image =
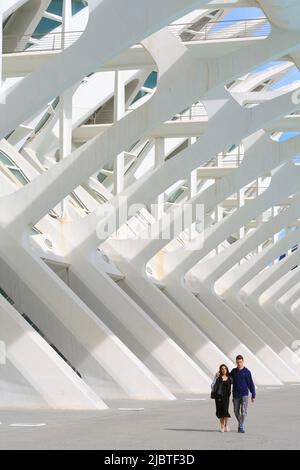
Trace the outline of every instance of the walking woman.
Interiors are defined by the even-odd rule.
[[[221,364],[219,370],[212,384],[212,397],[215,398],[216,408],[216,417],[220,420],[221,432],[228,432],[230,431],[228,423],[228,419],[231,417],[229,413],[229,403],[231,392],[232,384],[232,380],[229,373],[228,367],[224,364]]]

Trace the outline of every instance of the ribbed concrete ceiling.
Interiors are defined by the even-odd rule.
[[[280,28],[292,30],[300,29],[300,0],[258,0],[262,8],[271,21]]]

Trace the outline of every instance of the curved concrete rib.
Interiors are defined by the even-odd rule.
[[[74,256],[73,263],[73,269],[76,269],[74,267],[76,264],[76,256]],[[78,268],[80,266],[82,269],[82,259],[80,263],[78,263]],[[96,274],[96,272],[93,273]]]
[[[98,282],[97,286],[93,285],[92,292],[96,293],[102,279],[103,291],[111,291],[111,295],[106,296],[103,303],[112,308],[116,315],[124,322],[129,325],[141,342],[143,348],[147,350],[149,357],[151,357],[162,366],[165,371],[180,385],[180,389],[191,391],[208,391],[210,380],[188,356],[169,338],[164,333],[151,319],[147,317],[141,309],[133,303],[129,297],[124,294],[121,303],[124,309],[128,308],[127,318],[123,316],[120,307],[120,297],[118,304],[114,306],[117,288],[109,278],[99,274],[94,280]],[[172,51],[170,55],[170,61],[178,60],[179,65],[183,67],[188,64],[188,60],[185,55],[186,50],[173,37],[169,35],[169,40],[165,38],[165,47],[172,47]],[[149,339],[148,343],[140,337],[145,329],[150,330]],[[195,70],[198,64],[195,60],[190,60],[190,64],[189,71],[193,65]],[[73,275],[76,271],[75,256],[72,260],[73,266]],[[82,271],[84,266],[84,262],[82,259],[79,263]],[[177,45],[177,51],[176,57],[174,53],[174,45]],[[87,262],[86,270],[91,270],[93,266],[89,266]],[[164,69],[169,66],[167,60],[164,64]],[[93,281],[93,276],[90,276],[90,282]],[[12,227],[6,228],[10,231]],[[141,323],[143,326],[142,330],[140,327]],[[120,291],[119,297],[122,295]],[[182,366],[178,367],[179,363]]]
[[[47,211],[49,206],[53,207],[82,182],[110,161],[113,157],[129,147],[141,137],[175,114],[205,95],[207,91],[229,82],[232,78],[257,66],[270,58],[275,58],[296,47],[299,40],[298,34],[279,31],[275,29],[270,37],[264,41],[265,48],[261,48],[257,43],[249,46],[247,60],[243,51],[238,51],[221,58],[202,61],[194,60],[194,74],[189,73],[192,59],[182,44],[181,50],[186,59],[185,67],[183,67],[185,58],[178,64],[174,63],[168,74],[169,60],[164,61],[160,67],[160,85],[169,85],[169,80],[172,79],[174,88],[169,87],[169,93],[164,96],[166,106],[166,110],[161,107],[161,95],[155,94],[149,102],[123,118],[105,132],[86,144],[39,177],[39,182],[35,181],[10,197],[9,203],[12,208],[10,214],[15,213],[10,217],[16,220],[17,213],[20,226],[40,220]],[[173,113],[170,107],[176,90],[180,87],[177,81],[177,74],[182,77],[185,89],[185,96],[179,95],[173,103]],[[152,40],[154,44],[162,36],[154,35],[144,43],[149,50]],[[159,63],[159,57],[154,47],[150,52],[154,55],[154,59]],[[263,115],[265,108],[255,113],[258,119]],[[224,102],[216,102],[217,108],[221,109]],[[168,44],[172,41],[165,34],[164,39]],[[3,211],[9,201],[3,200]],[[247,118],[251,121],[252,113],[248,113]],[[179,45],[176,39],[177,46],[173,49],[178,51]],[[80,167],[80,161],[84,161],[84,165]],[[198,157],[196,146],[194,154]],[[221,120],[219,116],[215,120]],[[30,204],[30,215],[28,210]],[[172,55],[170,59],[172,64]]]
[[[2,12],[3,18],[4,20],[9,17],[12,13],[22,6],[23,4],[27,2],[27,0],[7,0],[5,1],[5,5],[3,4],[1,4],[0,11]]]
[[[297,338],[298,333],[288,322],[277,317],[276,312],[270,311],[270,301],[274,300],[274,304],[289,289],[298,282],[296,274],[291,270],[297,265],[300,255],[296,252],[291,254],[267,270],[249,283],[243,287],[243,294],[250,297],[249,304],[267,321],[273,321],[273,329],[277,329],[280,336],[287,346],[290,347],[293,341]],[[290,249],[298,243],[300,237],[295,230],[274,245],[273,252],[270,250],[274,259]],[[260,279],[260,285],[255,288],[255,282]]]
[[[79,81],[84,77],[125,50],[179,17],[190,11],[208,3],[203,0],[164,0],[163,4],[158,0],[147,1],[133,0],[123,0],[118,3],[118,22],[115,15],[116,4],[108,0],[89,0],[89,7],[90,14],[88,24],[86,29],[78,41],[51,60],[34,73],[23,80],[8,93],[3,111],[0,116],[0,136],[4,136],[34,114],[44,105]],[[55,80],[49,80],[49,77],[55,77]],[[108,22],[108,18],[115,19]],[[23,106],[18,106],[21,101]],[[126,24],[126,28],[121,26]],[[38,89],[39,93],[34,92]]]
[[[76,268],[76,255],[75,257],[73,253],[73,258],[72,262],[73,266],[73,270],[77,269]],[[110,303],[109,307],[112,308],[112,307],[114,308],[114,311],[116,311],[116,307],[114,307],[112,302],[113,302],[109,297],[108,300],[105,301]],[[82,258],[78,258],[82,260],[77,264],[78,268],[80,265],[80,270],[81,268],[82,270],[82,265],[83,261]],[[100,280],[100,275],[98,277]],[[93,273],[96,275],[96,272]],[[81,247],[80,247],[81,249],[83,248]],[[78,272],[79,270],[79,269],[77,270]]]
[[[134,251],[129,254],[130,264],[136,264],[136,268],[137,272],[141,272],[141,266],[144,266],[147,260],[150,256],[150,252],[146,250],[141,249],[139,244],[136,241],[133,249]],[[259,148],[254,146],[251,154],[249,158],[252,163],[252,174],[249,170],[246,165],[247,170],[244,173],[249,179],[250,182],[253,177],[253,170],[256,169],[259,173],[260,167],[256,165],[259,159],[260,153],[258,153]],[[208,192],[209,196],[205,200],[206,205],[212,205],[218,203],[214,196],[213,191]],[[283,160],[288,158],[292,155],[295,150],[295,142],[293,142],[294,145],[290,149],[290,144],[286,144],[286,153],[284,158],[282,157]],[[166,241],[159,240],[157,241],[148,243],[153,251],[153,243],[156,250],[157,248],[157,244],[161,244]],[[231,191],[235,189],[232,185],[234,181],[231,177],[232,184],[224,183],[224,188],[230,188]],[[272,148],[272,150],[276,147],[276,143],[269,140],[268,142]],[[139,289],[139,291],[144,293],[138,295],[145,295],[145,286],[144,284],[143,289]],[[222,192],[218,195],[220,198],[222,201]],[[296,380],[295,374],[291,374],[293,375],[293,380]],[[142,248],[145,248],[145,244],[146,243],[142,244]],[[159,311],[157,308],[156,314],[159,315]],[[125,251],[128,253],[129,245]],[[255,155],[257,157],[253,160],[251,160]],[[194,256],[192,254],[191,259],[194,260]],[[181,259],[179,258],[177,253],[177,259]],[[261,348],[263,349],[263,345],[261,344]],[[276,162],[276,156],[274,162]],[[151,254],[153,255],[155,251]],[[124,250],[121,251],[124,253]],[[140,253],[140,256],[137,254]],[[256,140],[256,136],[254,140]],[[265,164],[268,165],[268,163]],[[238,181],[238,179],[235,180]],[[270,351],[267,352],[270,353]],[[283,376],[286,377],[286,375]],[[147,248],[147,243],[146,246]],[[127,272],[128,274],[128,269]],[[153,287],[152,290],[153,292]],[[257,341],[256,344],[257,346]]]
[[[230,247],[208,262],[200,264],[197,274],[202,282],[197,283],[193,283],[193,290],[200,290],[206,298],[212,295],[218,297],[215,292],[211,292],[216,282],[217,282],[217,292],[221,297],[214,303],[219,304],[219,310],[225,309],[229,307],[234,311],[262,338],[266,345],[271,346],[278,354],[285,347],[283,342],[265,325],[260,317],[258,318],[250,311],[241,306],[238,295],[239,289],[245,282],[245,278],[241,277],[241,272],[245,271],[247,263],[232,271],[232,267],[241,259],[254,249],[266,239],[279,231],[281,227],[295,219],[298,210],[299,200],[299,196],[292,204],[290,208],[270,220],[250,234],[239,240]],[[232,223],[231,228],[234,229],[234,221],[243,223],[243,214],[251,210],[247,204],[223,221],[225,226],[228,222]],[[267,359],[270,364],[270,368],[277,372],[282,379],[286,379],[286,374],[281,370],[282,364],[274,359],[270,362],[272,355]],[[218,227],[210,229],[204,238],[217,246],[223,237],[216,238],[215,233],[218,234]],[[263,195],[258,197],[259,204],[270,197],[270,194],[265,196],[269,189]],[[277,190],[278,194],[273,200],[280,196],[279,186],[273,181],[272,186]],[[291,192],[294,192],[292,174],[288,179],[291,183]],[[203,251],[203,255],[209,250],[209,246],[207,250]],[[224,274],[231,269],[228,275]],[[221,277],[219,284],[217,280]],[[221,221],[220,228],[223,225]],[[232,285],[230,281],[232,278]]]
[[[31,397],[22,397],[21,388],[18,384],[13,385],[13,376],[11,386],[8,392],[7,400],[3,389],[0,407],[6,407],[19,408],[23,407],[42,406],[58,409],[104,409],[108,407],[78,376],[39,335],[0,294],[1,341],[5,343],[5,362],[1,366],[1,376],[6,375],[6,371],[11,363],[35,391],[42,400],[33,405]],[[19,400],[14,398],[19,395]]]
[[[295,321],[296,324],[299,328],[300,324],[299,307],[299,297],[295,303],[291,306],[291,316]]]
[[[299,338],[300,336],[300,323],[295,317],[292,313],[293,307],[299,299],[299,285],[297,284],[287,291],[277,302],[274,307],[278,311],[280,318],[284,318],[289,320],[299,332]]]
[[[193,291],[198,292],[198,296],[205,301],[205,305],[218,316],[218,312],[222,312],[222,317],[226,317],[228,322],[235,326],[231,328],[240,339],[276,374],[283,380],[295,380],[296,376],[290,370],[288,374],[279,358],[268,345],[268,335],[260,336],[261,329],[257,327],[257,322],[251,320],[251,314],[237,321],[237,315],[215,294],[213,287],[219,275],[234,265],[240,258],[237,248],[234,244],[213,259],[197,266],[197,274],[199,282],[193,282]],[[248,220],[260,213],[262,209],[267,209],[274,200],[291,193],[297,188],[297,174],[295,174],[293,165],[283,166],[274,177],[268,190],[254,201],[239,209],[222,221],[204,232],[203,247],[196,251],[187,251],[179,256],[177,254],[177,260],[169,261],[170,272],[177,267],[177,275],[182,276],[187,270],[192,268],[196,262],[205,257],[214,247],[219,245],[227,236],[236,231]],[[284,189],[281,195],[277,188],[277,183],[284,174],[290,180],[291,186],[288,190]],[[247,242],[243,239],[236,244],[244,246]],[[180,270],[181,266],[180,260],[183,260],[182,264],[184,269]],[[247,325],[250,331],[241,327]],[[233,254],[238,255],[233,258]]]
[[[34,32],[40,21],[44,13],[50,4],[51,0],[27,0],[27,2],[12,15],[5,26],[5,35],[9,35],[9,42],[10,52],[16,49],[22,40],[24,36],[30,37]]]
[[[153,96],[150,104],[134,114],[132,118],[127,117],[105,134],[102,140],[98,138],[75,154],[68,157],[65,162],[56,166],[53,170],[39,178],[39,183],[32,182],[23,190],[1,201],[4,211],[2,219],[7,242],[12,236],[12,248],[20,243],[20,233],[28,223],[34,223],[46,213],[49,205],[53,207],[52,202],[58,201],[67,194],[69,189],[74,189],[86,177],[90,175],[105,163],[112,160],[117,153],[145,133],[147,127],[151,128],[158,121],[163,118],[163,114],[155,114],[161,105],[160,100],[166,95],[166,107],[165,114],[172,114],[171,110],[181,110],[186,104],[190,104],[209,90],[227,81],[238,73],[236,59],[240,59],[239,65],[243,71],[249,68],[249,57],[245,58],[241,54],[229,55],[224,59],[207,61],[202,63],[192,60],[183,48],[175,48],[170,57],[175,59],[179,67],[173,66],[170,75],[166,69],[161,78],[161,83],[170,87],[172,93]],[[99,285],[109,293],[109,300],[104,299],[108,307],[115,311],[120,307],[120,300],[124,300],[124,309],[130,314],[134,310],[131,321],[141,321],[144,326],[146,317],[143,311],[125,294],[121,294],[111,280],[101,273],[97,274],[97,269],[93,265],[93,261],[90,257],[99,242],[93,233],[96,224],[99,219],[94,215],[85,219],[86,228],[82,228],[81,224],[75,224],[67,228],[63,227],[63,239],[70,241],[69,253],[72,264],[71,270],[73,277],[82,276],[83,271],[95,277],[87,282],[85,286],[96,299]],[[31,268],[35,274],[35,283],[41,276],[41,286],[37,286],[37,291],[44,299],[49,300],[46,290],[46,279],[51,277],[50,284],[51,295],[58,295],[57,299],[50,301],[50,310],[59,309],[55,313],[69,329],[75,329],[77,339],[90,348],[91,342],[86,343],[87,339],[80,330],[80,321],[83,311],[90,318],[92,313],[86,306],[82,305],[76,297],[56,279],[42,263],[30,256],[29,252],[18,261],[10,259],[8,255],[3,250],[2,257],[12,262],[17,273],[15,279],[24,277],[25,270],[17,264],[26,258],[28,262],[27,268]],[[267,57],[273,57],[291,50],[299,41],[298,34],[284,33],[274,29],[272,37],[266,41],[266,54],[257,47],[250,48],[254,53],[253,64],[257,65]],[[154,359],[158,358],[175,379],[183,383],[185,377],[183,371],[179,374],[173,364],[168,364],[169,358],[168,351],[175,353],[176,347],[169,339],[153,322],[147,320],[147,325],[152,328],[151,333],[152,339],[158,339],[153,354]],[[193,79],[207,78],[203,81],[201,89],[193,87],[185,95],[184,99],[178,98],[171,108],[172,94],[177,90],[171,87],[168,79],[183,67],[185,74],[185,86],[187,86],[189,73],[194,70]],[[187,375],[191,386],[195,386],[198,374],[198,383],[207,384],[209,380],[181,350],[177,348],[178,355],[186,365],[190,366]],[[278,383],[271,374],[267,374],[262,365],[256,360],[259,381],[268,380]],[[75,312],[74,325],[63,311],[66,307]],[[88,335],[92,333],[91,327],[97,325],[99,330],[104,327],[93,317],[93,321],[88,322],[89,328]],[[163,179],[167,166],[159,169],[160,185],[167,185]],[[139,187],[129,188],[128,192],[132,199],[138,196]],[[189,9],[194,2],[185,2],[185,6],[178,0],[175,6]],[[71,242],[70,231],[78,228],[78,232],[75,242]],[[5,205],[8,201],[13,206],[12,215],[5,210]],[[86,295],[86,304],[92,303],[92,298],[88,293],[81,292],[82,297]],[[80,48],[91,31],[90,23],[88,27],[89,33],[84,35],[80,41]],[[125,382],[121,374],[117,372],[117,380],[125,387]],[[8,98],[17,97],[21,88],[16,88]],[[147,41],[156,48],[156,37]],[[229,342],[227,337],[226,347],[236,346],[235,342]],[[60,298],[65,304],[58,308],[56,304]],[[155,194],[153,188],[146,197],[152,198]],[[109,370],[109,362],[102,358],[102,362]],[[104,0],[102,4],[110,11],[109,3]],[[33,285],[27,280],[27,289],[33,289]],[[153,345],[150,340],[146,346],[150,351]],[[92,8],[98,6],[98,1],[91,2]],[[86,61],[79,67],[82,71],[87,65]],[[115,50],[108,53],[115,53],[118,43],[114,42]],[[79,170],[78,166],[80,162],[86,163]],[[165,5],[170,11],[170,5],[167,1]],[[100,303],[95,303],[94,308],[100,307]],[[80,303],[80,312],[75,304]],[[28,81],[36,79],[34,74]],[[195,372],[193,385],[192,371]],[[116,373],[115,367],[112,372],[112,376]],[[194,148],[195,155],[199,148]],[[62,181],[67,182],[63,188]],[[35,101],[31,107],[37,106]],[[30,204],[30,212],[26,207]],[[126,324],[126,318],[121,320]],[[106,329],[106,339],[109,333]],[[243,352],[249,352],[246,347]],[[118,293],[116,300],[113,296]],[[118,37],[112,39],[117,42]],[[119,318],[123,314],[118,312]],[[150,178],[146,181],[149,185]],[[100,360],[100,354],[96,355]],[[161,384],[157,383],[158,389]]]
[[[295,368],[293,362],[293,352],[291,349],[292,340],[289,334],[276,320],[276,318],[270,316],[249,297],[245,294],[248,292],[250,293],[255,287],[257,279],[254,277],[259,271],[265,267],[281,254],[284,249],[289,248],[290,244],[294,244],[296,238],[294,233],[294,235],[285,239],[266,249],[251,260],[239,267],[236,273],[236,278],[234,282],[230,281],[230,275],[223,276],[222,285],[226,285],[227,291],[225,297],[233,306],[233,298],[237,296],[237,291],[243,286],[242,294],[242,299],[238,302],[235,302],[236,308],[240,311],[244,308],[244,313],[249,315],[249,311],[257,315],[258,319],[264,323],[268,329],[268,333],[264,333],[262,329],[259,334],[264,335],[266,340],[278,354],[290,367],[299,373],[299,368]],[[267,274],[267,277],[271,276],[269,269],[272,271],[272,267],[259,275],[262,291],[264,290],[262,280]],[[277,341],[275,342],[274,334],[277,336]],[[240,302],[241,307],[237,306]]]
[[[149,370],[99,319],[54,273],[42,260],[36,258],[22,242],[14,240],[1,232],[1,265],[0,274],[1,284],[6,292],[18,305],[22,305],[28,317],[38,326],[40,330],[46,333],[49,339],[59,350],[64,352],[67,359],[77,367],[84,379],[101,397],[106,389],[99,383],[94,383],[101,369],[118,384],[121,390],[118,395],[128,396],[139,399],[173,399],[174,397],[168,390]],[[60,329],[70,333],[70,349],[66,343],[66,336],[59,334]],[[14,261],[6,254],[10,252],[14,252]],[[86,354],[93,359],[89,364],[85,358]],[[24,271],[24,266],[32,274],[28,277]]]

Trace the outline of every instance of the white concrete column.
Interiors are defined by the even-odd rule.
[[[260,176],[256,181],[257,188],[256,189],[256,195],[259,196],[262,192],[263,191],[262,186],[262,179]],[[259,225],[263,222],[263,214],[262,212],[256,220],[258,226]],[[259,244],[257,248],[257,253],[258,253],[262,252],[263,248],[263,245],[261,244]]]
[[[61,160],[71,153],[72,149],[72,104],[73,88],[69,89],[62,95],[60,97],[60,158]]]
[[[217,204],[215,210],[215,223],[217,224],[222,221],[224,212],[223,205],[223,203],[219,203],[221,204]],[[221,245],[219,243],[216,247],[215,252],[217,256],[219,254]],[[217,180],[216,182],[216,186],[217,186],[219,182]],[[218,165],[219,167],[219,162]]]
[[[125,86],[124,79],[122,71],[116,71],[115,74],[114,100],[114,122],[118,121],[124,116],[125,112]],[[116,156],[114,160],[114,193],[118,194],[123,191],[124,187],[125,160],[124,152],[122,152]]]
[[[63,0],[62,17],[62,49],[64,49],[66,45],[67,33],[71,32],[70,31],[72,15],[72,0]]]
[[[189,199],[193,198],[197,193],[197,184],[198,180],[197,173],[197,168],[190,173],[189,180]]]
[[[236,207],[241,208],[245,203],[245,190],[246,189],[242,188],[237,192],[237,200],[238,206]],[[238,231],[238,238],[241,239],[245,236],[245,226],[241,226],[239,230]],[[239,262],[240,265],[242,262],[242,258]]]
[[[62,161],[65,157],[71,153],[72,149],[72,108],[73,86],[71,89],[67,90],[64,94],[60,96],[59,123],[59,160]],[[61,214],[60,214],[62,218],[66,216],[66,199],[64,198],[61,202]]]
[[[155,166],[156,168],[161,165],[163,164],[165,157],[165,139],[163,138],[155,138]],[[152,215],[156,218],[158,219],[162,217],[164,213],[165,193],[162,193],[157,196],[155,210],[153,214]]]
[[[272,220],[275,217],[277,217],[279,213],[279,207],[277,206],[273,206],[272,209]],[[279,232],[275,233],[274,233],[272,237],[273,244],[277,243],[279,239]],[[278,263],[278,258],[274,260],[273,263],[274,265],[277,261]]]
[[[223,206],[223,202],[221,203],[216,205],[215,212],[215,223],[219,223],[223,218],[224,211]],[[216,161],[217,167],[222,167],[223,159],[225,154],[224,152],[217,154]],[[217,245],[215,251],[216,255],[218,255],[220,251],[220,245]],[[217,186],[219,182],[217,181],[215,182],[216,186]]]
[[[32,407],[49,407],[55,409],[103,409],[108,408],[98,395],[86,384],[78,376],[36,331],[29,325],[15,308],[0,295],[0,322],[1,326],[0,339],[5,346],[5,356],[1,358],[1,376],[5,378],[6,385],[2,390],[0,408],[11,407],[23,408]],[[26,387],[12,375],[13,368],[25,379]]]
[[[187,182],[188,188],[188,198],[191,199],[195,196],[197,195],[198,179],[198,169],[196,168],[190,172]],[[196,143],[197,139],[196,137],[189,137],[188,142],[189,146],[194,145],[192,144]],[[190,234],[191,236],[191,232],[190,230]]]
[[[65,91],[60,97],[59,124],[59,138],[60,160],[62,160],[71,153],[72,149],[72,104],[73,88]],[[62,49],[65,49],[66,35],[70,30],[70,27],[72,15],[72,0],[63,0],[62,21]],[[64,198],[61,202],[61,218],[65,217],[66,213],[66,201]]]

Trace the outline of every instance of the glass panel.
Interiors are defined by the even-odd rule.
[[[15,177],[24,185],[27,184],[29,180],[26,177],[19,169],[11,168],[10,170]]]
[[[0,149],[0,162],[7,166],[11,166],[13,163],[11,159],[2,151]]]
[[[184,191],[184,189],[180,188],[174,192],[173,195],[172,195],[168,198],[167,202],[171,203],[175,203],[175,202],[178,198],[178,197],[182,195]]]
[[[83,0],[73,0],[72,3],[72,12],[73,16],[75,14],[87,6],[87,1]]]
[[[100,172],[99,174],[98,172],[97,178],[100,183],[104,183],[103,182],[106,178],[107,176]]]
[[[152,89],[156,87],[157,85],[157,83],[158,75],[156,71],[153,71],[148,77],[145,82],[144,85],[144,86],[148,88],[152,88]]]
[[[41,129],[47,122],[51,116],[51,114],[47,112],[46,112],[42,119],[40,121],[36,126],[34,130],[35,133],[37,134]]]
[[[36,29],[32,35],[32,37],[37,39],[41,39],[42,36],[50,32],[56,28],[61,25],[61,23],[47,18],[42,18]]]
[[[47,9],[48,12],[61,16],[62,16],[62,12],[63,0],[52,0],[50,4]]]

